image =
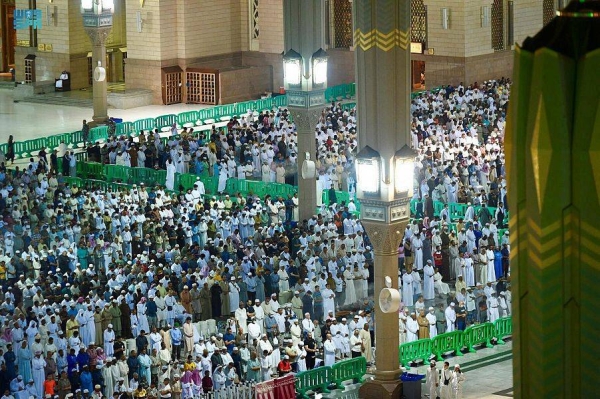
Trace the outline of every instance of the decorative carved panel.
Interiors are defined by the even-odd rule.
[[[339,48],[347,48],[351,47],[353,42],[352,40],[353,36],[352,29],[352,3],[348,0],[334,0],[334,13],[333,17],[334,27],[334,47]]]
[[[425,5],[423,0],[411,0],[411,42],[423,44],[423,48],[427,48],[427,8]]]
[[[249,13],[250,21],[249,19],[250,35],[250,50],[254,51],[258,51],[259,47],[260,28],[259,25],[259,0],[249,0]]]
[[[543,11],[543,24],[545,25],[547,24],[554,18],[555,14],[555,0],[543,0],[543,5],[542,3]]]
[[[492,30],[492,48],[496,51],[501,51],[505,49],[504,34],[504,0],[494,0],[492,6],[491,14]]]

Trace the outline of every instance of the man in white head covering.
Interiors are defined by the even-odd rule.
[[[436,368],[436,362],[432,360],[429,367],[426,372],[426,389],[429,393],[429,398],[434,398],[439,397],[438,393],[439,381],[440,377],[439,376],[439,372]]]
[[[455,303],[451,302],[449,306],[447,307],[445,311],[446,323],[446,332],[450,332],[455,331],[456,327],[455,326],[456,320]]]
[[[114,355],[114,342],[116,338],[115,333],[113,329],[113,325],[112,324],[108,324],[108,326],[103,333],[104,350],[105,356],[110,357]]]
[[[408,317],[406,321],[407,337],[407,342],[412,342],[418,340],[418,336],[419,326],[417,321],[416,314],[415,312],[411,312],[410,317]]]

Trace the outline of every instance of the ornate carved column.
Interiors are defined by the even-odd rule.
[[[92,70],[99,66],[98,61],[102,67],[106,68],[106,50],[105,43],[111,29],[110,25],[109,27],[85,27],[85,31],[89,37],[92,44]],[[93,122],[96,124],[102,124],[106,123],[108,119],[107,108],[107,85],[106,78],[100,81],[99,82],[94,75],[93,82]]]
[[[284,0],[283,4],[284,24],[284,47],[286,53],[295,52],[301,59],[298,80],[288,81],[289,77],[285,78],[284,84],[286,88],[288,99],[288,108],[297,127],[298,139],[298,182],[299,216],[300,222],[311,217],[316,213],[317,199],[317,189],[315,177],[303,178],[300,170],[309,153],[310,161],[315,161],[316,153],[315,135],[314,130],[326,102],[324,93],[326,88],[326,81],[316,82],[313,75],[313,56],[325,48],[325,0]]]
[[[363,220],[362,223],[366,230],[373,246],[375,271],[374,288],[374,300],[377,301],[380,291],[385,288],[384,281],[385,276],[391,277],[392,283],[392,288],[398,289],[398,248],[408,221],[408,218],[404,221],[388,224]],[[383,381],[392,381],[391,387],[387,387],[385,382],[380,384],[382,391],[374,391],[372,395],[360,397],[384,398],[386,392],[393,392],[400,373],[393,367],[385,367],[389,365],[395,365],[398,361],[399,346],[398,327],[398,313],[387,313],[378,312],[380,306],[376,305],[376,353],[377,379]],[[372,386],[368,390],[375,390],[376,388]]]
[[[298,182],[299,214],[300,221],[310,218],[316,212],[317,198],[316,179],[303,179],[300,172],[300,168],[303,162],[306,158],[306,153],[310,154],[310,159],[314,160],[316,152],[315,131],[315,127],[322,112],[322,107],[302,109],[302,108],[290,107],[290,111],[297,129],[298,139],[298,165],[299,169]]]
[[[411,91],[410,60],[410,0],[354,0],[354,38],[356,67],[358,144],[361,149],[358,156],[374,153],[372,160],[380,166],[376,169],[380,175],[371,177],[379,180],[376,191],[363,193],[369,182],[357,180],[357,191],[361,204],[361,220],[374,246],[374,285],[376,299],[384,286],[386,275],[391,278],[393,288],[397,289],[398,279],[397,249],[409,217],[409,207],[410,193],[399,191],[402,179],[409,186],[412,172],[396,168],[398,153],[410,143],[410,95]],[[398,313],[385,313],[378,304],[375,308],[376,371],[374,380],[364,383],[359,392],[359,398],[401,398],[402,386],[400,381],[398,319]],[[370,176],[361,177],[368,180]]]

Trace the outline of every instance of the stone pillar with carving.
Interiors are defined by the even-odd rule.
[[[108,27],[85,27],[85,30],[89,37],[92,44],[92,71],[94,72],[98,66],[106,68],[106,42],[112,26]],[[108,121],[107,104],[107,86],[106,75],[102,80],[98,80],[99,76],[95,73],[93,73],[93,124],[104,124]]]
[[[293,73],[289,76],[285,75],[284,82],[288,100],[288,109],[297,128],[298,140],[298,177],[299,221],[310,218],[316,213],[317,201],[317,182],[315,176],[302,175],[301,171],[304,165],[315,161],[316,155],[315,128],[322,112],[327,103],[325,97],[326,81],[317,81],[314,75],[313,62],[316,55],[324,55],[325,41],[325,0],[283,0],[284,26],[284,49],[286,54],[295,53],[301,60],[295,78]]]
[[[354,0],[354,35],[357,96],[357,122],[358,144],[361,149],[357,156],[357,160],[362,157],[370,158],[370,170],[374,175],[358,173],[357,162],[357,195],[361,203],[361,220],[375,249],[374,270],[375,297],[385,286],[385,277],[390,276],[393,288],[397,288],[398,278],[397,250],[409,218],[409,202],[414,186],[412,171],[403,167],[400,159],[410,152],[410,99],[411,87],[410,64],[410,1],[384,0]],[[359,398],[401,398],[402,386],[400,379],[399,355],[398,313],[385,313],[380,306],[375,306],[375,331],[376,363],[375,378],[361,386]],[[377,184],[371,184],[378,178]]]
[[[375,308],[375,326],[376,338],[375,353],[377,372],[376,379],[378,384],[369,384],[361,393],[361,398],[376,398],[397,397],[399,390],[398,383],[399,369],[394,365],[398,364],[399,343],[398,328],[398,313],[383,313],[376,302]],[[392,283],[392,288],[398,289],[398,248],[408,221],[408,219],[402,221],[388,224],[363,220],[362,223],[370,239],[374,253],[374,296],[376,301],[382,289],[386,287],[384,281],[385,277],[390,276]]]
[[[315,178],[303,179],[300,170],[304,161],[309,153],[310,160],[315,160],[316,149],[315,134],[315,128],[323,109],[322,107],[304,109],[290,107],[290,111],[293,119],[296,126],[298,138],[298,183],[299,221],[310,218],[316,213],[317,199],[317,187]]]

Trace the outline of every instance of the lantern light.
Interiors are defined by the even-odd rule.
[[[378,195],[379,193],[381,176],[381,156],[377,151],[366,145],[357,155],[356,160],[357,192],[357,193],[361,192],[365,195]]]
[[[394,156],[395,168],[395,172],[394,176],[395,180],[395,188],[396,194],[404,194],[409,197],[412,197],[414,186],[414,163],[416,155],[412,149],[405,144],[401,149],[396,152]]]
[[[315,86],[325,85],[327,82],[328,55],[322,48],[321,48],[312,55],[313,82]]]
[[[302,72],[302,56],[298,53],[292,49],[283,55],[284,79],[286,85],[291,86],[298,86],[301,84]]]

